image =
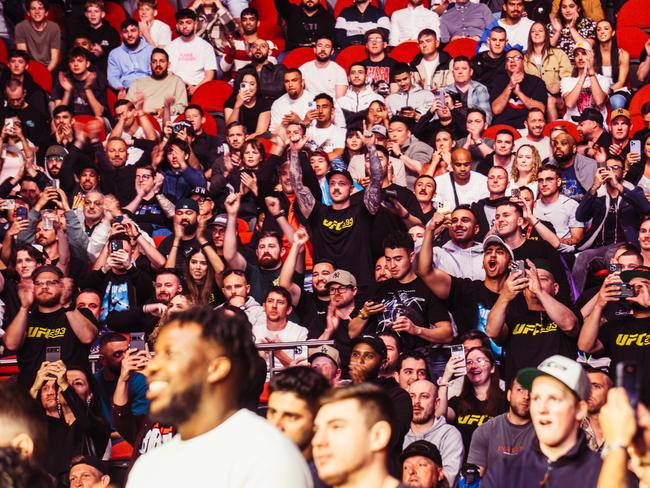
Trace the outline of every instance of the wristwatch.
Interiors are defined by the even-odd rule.
[[[481,139],[477,140],[476,140],[474,145],[477,146],[482,145],[484,141]]]

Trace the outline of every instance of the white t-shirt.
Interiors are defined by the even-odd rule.
[[[267,328],[266,323],[260,324],[259,322],[254,325],[252,330],[256,343],[262,343],[264,338],[276,339],[281,342],[307,341],[308,329],[297,324],[289,320],[284,329],[277,331],[272,331]],[[301,346],[288,350],[283,351],[294,360],[307,357],[307,346]],[[273,368],[283,368],[282,364],[276,357]]]
[[[168,25],[161,21],[156,18],[152,23],[150,29],[150,33],[151,37],[155,44],[154,47],[159,46],[165,47],[171,42],[172,38],[172,34],[171,30]]]
[[[331,60],[325,68],[320,68],[316,66],[316,61],[314,60],[305,63],[299,68],[305,81],[305,88],[310,92],[316,94],[325,93],[329,95],[333,98],[336,98],[336,85],[348,86],[348,82],[346,73],[344,69]]]
[[[556,235],[560,238],[570,237],[570,228],[583,228],[585,224],[577,220],[575,216],[577,209],[579,205],[577,201],[560,194],[559,199],[550,204],[544,203],[541,199],[536,202],[533,212],[534,216],[541,220],[548,221],[553,225]]]
[[[187,84],[192,85],[196,85],[202,81],[207,70],[216,70],[216,58],[212,46],[204,40],[196,36],[190,41],[185,41],[180,37],[168,44],[165,48],[169,56],[170,66],[169,71],[177,75]]]
[[[308,90],[304,90],[302,95],[295,100],[290,98],[286,93],[274,101],[271,107],[271,121],[270,126],[272,130],[277,127],[281,123],[284,116],[294,112],[302,119],[304,118],[309,109],[308,102],[314,102],[313,110],[315,109],[314,94]],[[340,127],[345,127],[345,118],[343,112],[335,101],[334,114],[334,123]]]
[[[346,134],[346,130],[335,125],[332,125],[327,128],[318,128],[314,126],[310,126],[307,131],[308,138],[315,143],[315,146],[321,146],[324,151],[328,153],[333,151],[335,149],[343,149],[345,146]]]
[[[471,170],[469,182],[464,185],[455,184],[456,190],[458,196],[459,204],[471,204],[481,199],[489,196],[487,185],[487,178],[482,174]],[[435,177],[436,185],[436,195],[434,200],[438,202],[449,202],[452,210],[456,207],[453,188],[451,182],[451,178],[449,173],[445,173]]]
[[[127,152],[127,160],[125,165],[132,165],[138,162],[144,152],[143,150],[134,146],[129,146]],[[132,137],[129,133],[125,132],[122,133],[121,138],[127,141],[131,141],[134,139],[145,139],[145,133],[141,125],[135,132]]]
[[[288,438],[261,417],[243,408],[214,429],[184,442],[178,434],[170,441],[138,458],[128,477],[127,488],[176,488],[186,486],[194,488],[311,488],[314,484],[302,454]]]
[[[572,108],[567,108],[564,119],[571,121],[573,116],[579,116],[585,108],[592,107],[597,108],[591,92],[591,77],[587,77],[580,92],[576,106]],[[560,83],[561,93],[563,97],[574,89],[578,82],[579,77],[571,77],[567,78],[563,78]],[[596,77],[600,86],[605,93],[609,93],[611,83],[611,79],[605,77],[597,73]],[[603,119],[607,121],[607,104],[604,104],[600,109]]]

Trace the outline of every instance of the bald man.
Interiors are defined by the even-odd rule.
[[[477,172],[471,170],[472,164],[472,157],[470,151],[464,148],[455,148],[451,154],[451,162],[452,172],[448,174],[442,174],[435,178],[437,186],[436,202],[441,203],[446,202],[445,208],[451,210],[455,209],[459,205],[469,205],[481,199],[489,196],[487,185],[487,178],[483,175]]]

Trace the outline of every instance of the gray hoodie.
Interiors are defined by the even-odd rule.
[[[474,243],[474,245],[466,249],[460,247],[450,240],[441,247],[433,247],[433,266],[442,270],[455,277],[462,278],[468,278],[474,280],[484,280],[485,276],[485,272],[483,266],[483,248],[481,243]]]

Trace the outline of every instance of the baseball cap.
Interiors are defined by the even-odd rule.
[[[610,120],[612,121],[617,117],[621,116],[627,118],[629,122],[631,120],[631,116],[629,111],[623,108],[619,108],[617,109],[612,111],[611,113]]]
[[[227,214],[223,213],[221,213],[214,217],[214,219],[207,225],[210,226],[217,226],[226,227],[227,223]]]
[[[590,382],[585,372],[579,363],[569,358],[559,355],[553,355],[545,360],[536,368],[525,368],[520,371],[517,376],[517,381],[526,389],[531,390],[532,385],[535,378],[545,375],[553,377],[562,383],[575,393],[582,400],[587,400],[590,393]]]
[[[387,130],[385,126],[377,124],[371,127],[371,132],[377,134],[382,135],[385,139],[387,136]]]
[[[106,467],[102,461],[95,457],[90,456],[86,456],[80,455],[82,456],[76,456],[72,461],[70,465],[70,469],[75,466],[82,464],[90,466],[96,469],[103,475],[107,472]]]
[[[492,244],[496,244],[501,246],[506,249],[510,256],[512,261],[515,259],[514,254],[512,250],[509,245],[507,245],[503,239],[497,235],[493,234],[485,239],[483,243],[483,249],[485,249]]]
[[[45,158],[54,157],[65,157],[68,153],[68,152],[63,146],[59,145],[51,145],[47,150],[45,156]]]
[[[439,450],[435,445],[428,441],[424,440],[418,440],[408,445],[403,451],[400,456],[400,463],[403,463],[407,459],[414,456],[421,456],[431,460],[439,467],[443,467],[442,458]]]
[[[578,49],[582,49],[586,51],[591,51],[593,50],[591,46],[588,42],[584,41],[578,41],[575,45],[574,47],[574,51]]]
[[[204,187],[200,186],[196,186],[190,191],[190,195],[192,196],[197,195],[197,196],[206,197],[207,195],[207,189]]]
[[[352,340],[350,345],[353,349],[358,343],[365,343],[371,347],[383,358],[387,358],[387,351],[386,347],[384,343],[381,339],[374,336],[368,335],[362,335]]]
[[[319,356],[324,356],[330,358],[340,369],[341,365],[340,354],[338,350],[332,346],[326,345],[320,345],[322,346],[310,347],[308,350],[308,361],[311,362],[315,358]]]
[[[344,176],[351,182],[349,183],[354,183],[353,179],[351,175],[347,170],[341,169],[331,169],[326,175],[326,179],[329,183],[329,181],[333,175],[339,174]]]
[[[590,120],[602,125],[604,120],[602,115],[600,111],[591,107],[587,107],[589,108],[585,108],[579,116],[573,116],[572,119],[573,121],[578,123],[582,122],[586,120]]]
[[[327,162],[329,162],[329,158],[327,154],[322,148],[318,148],[311,153],[310,157],[317,156],[323,157]]]
[[[345,286],[352,286],[356,287],[357,283],[356,279],[350,272],[340,269],[336,269],[332,274],[328,280],[326,286],[336,283]]]
[[[198,203],[194,200],[190,198],[182,198],[176,203],[175,210],[182,210],[187,209],[192,210],[198,213],[199,211]]]
[[[644,266],[640,266],[635,269],[621,272],[620,276],[621,280],[625,283],[629,283],[632,279],[637,278],[642,278],[650,280],[650,267]]]

